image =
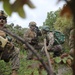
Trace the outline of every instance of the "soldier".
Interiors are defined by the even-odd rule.
[[[6,62],[12,61],[11,62],[12,70],[12,74],[10,75],[16,75],[17,73],[18,68],[19,70],[19,61],[20,63],[19,58],[19,49],[13,46],[15,45],[11,44],[13,43],[11,42],[7,39],[6,34],[4,31],[0,30],[0,59],[5,61]],[[4,12],[4,11],[1,10],[0,13],[0,28],[4,28],[4,27],[7,22],[7,18]]]
[[[70,31],[69,42],[70,49],[69,54],[72,56],[74,56],[74,38],[75,36],[74,35],[75,29],[73,28],[72,27]]]
[[[35,48],[37,45],[38,47],[38,38],[37,31],[38,31],[40,35],[41,35],[41,34],[37,27],[35,22],[33,21],[29,23],[29,29],[24,33],[24,37],[25,41],[26,41]],[[33,59],[33,53],[29,50],[28,49],[27,59],[29,60]]]
[[[55,42],[54,38],[55,40],[54,36],[54,32],[52,30],[51,32],[48,26],[43,26],[42,29],[42,33],[45,38],[46,38],[47,42],[46,46],[47,44],[47,48],[48,52],[54,52],[54,56],[59,56],[61,52],[62,48],[63,47],[59,44],[55,44]],[[44,46],[41,51],[44,52]]]

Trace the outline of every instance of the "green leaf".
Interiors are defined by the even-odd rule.
[[[67,59],[67,57],[66,57],[62,59],[63,63],[66,63]]]
[[[26,17],[23,7],[22,6],[17,10],[19,11],[17,11],[20,17],[25,18]]]
[[[61,62],[61,58],[59,57],[55,57],[54,59],[56,63],[60,63]]]
[[[6,12],[9,16],[11,16],[12,10],[11,11],[11,6],[9,2],[9,0],[4,0],[3,5],[3,7]]]
[[[68,58],[72,60],[73,60],[73,57],[69,55]]]
[[[29,0],[27,1],[27,5],[31,8],[35,8],[34,4]]]

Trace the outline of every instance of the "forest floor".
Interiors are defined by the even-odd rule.
[[[18,72],[18,75],[47,75],[46,70],[45,72],[44,68],[41,68],[39,72],[39,70],[40,62],[36,60],[26,60],[26,52],[22,53],[21,51],[20,58],[20,68]],[[56,74],[57,75],[72,75],[72,70],[70,66],[66,64],[63,64],[55,63],[51,66],[53,66],[54,71]],[[0,61],[0,75],[10,75],[11,73],[11,62],[7,63],[3,62],[5,61]],[[41,73],[40,74],[40,72],[41,72]]]

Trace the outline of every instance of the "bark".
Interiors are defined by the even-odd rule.
[[[50,56],[48,52],[47,51],[46,43],[46,39],[44,39],[44,48],[46,49],[44,49],[47,57],[49,66],[50,74],[53,75],[53,71],[52,66],[50,60]]]
[[[21,37],[17,35],[12,33],[13,32],[6,30],[8,29],[0,29],[1,30],[2,30],[13,37],[21,42],[26,45],[29,49],[29,51],[30,49],[33,53],[38,59],[42,64],[49,75],[51,75],[48,65],[46,64],[42,58],[38,53],[37,50],[36,50],[27,42],[22,38]]]

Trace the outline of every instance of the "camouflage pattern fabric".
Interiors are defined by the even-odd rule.
[[[32,39],[33,39],[37,36],[34,30],[29,29],[24,33],[24,37],[25,41],[26,41],[34,47],[36,46],[33,44],[32,43]],[[28,49],[27,58],[28,59],[34,58],[33,57],[33,53],[29,50]]]
[[[19,48],[14,47],[11,43],[8,44],[8,46],[6,46],[4,48],[0,47],[0,59],[5,61],[5,62],[8,62],[11,61],[11,66],[12,66],[12,69],[17,70],[19,69],[19,63],[20,63],[20,60],[19,60],[19,52],[20,52]],[[5,34],[4,32],[3,34]],[[2,31],[1,31],[2,32]],[[2,35],[2,34],[1,34]],[[5,36],[4,37],[5,37]],[[14,47],[14,48],[13,47]]]
[[[8,38],[6,42],[5,41],[6,37],[6,33],[5,32],[0,30],[0,37],[1,35],[0,40],[0,59],[6,61],[4,62],[8,62],[11,61],[12,71],[12,75],[16,75],[17,73],[18,68],[19,70],[19,61],[20,63],[19,56],[19,49],[15,47],[15,46],[10,43],[13,42],[8,40]],[[0,12],[0,28],[5,28],[5,26],[7,22],[7,16],[6,16],[4,11],[2,9]],[[15,70],[15,74],[14,72]],[[9,41],[9,42],[8,43],[8,41]]]
[[[5,37],[6,37],[6,35],[4,31],[0,30],[0,36]]]
[[[69,40],[70,52],[69,52],[71,56],[73,56],[74,50],[74,39],[73,39],[75,36],[73,35],[75,31],[75,29],[72,29],[70,32]]]
[[[19,48],[15,47],[13,52],[11,54],[11,60],[10,58],[11,62],[11,65],[13,70],[18,70],[20,65],[20,52]]]
[[[56,45],[54,45],[54,33],[52,32],[48,32],[46,37],[47,43],[47,48],[48,52],[54,52],[54,55],[59,56],[62,50],[62,46],[58,44]],[[44,50],[44,46],[41,51],[43,52]]]
[[[47,35],[47,39],[49,42],[47,48],[49,51],[51,49],[54,43],[54,37],[53,32],[49,32]]]
[[[36,22],[32,21],[29,23],[30,28],[32,26],[36,26]]]
[[[26,42],[31,43],[31,40],[35,38],[36,37],[36,33],[30,29],[29,29],[24,33],[24,37],[25,41],[28,41]]]

